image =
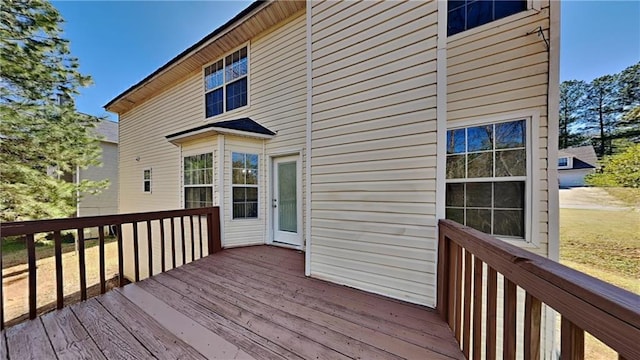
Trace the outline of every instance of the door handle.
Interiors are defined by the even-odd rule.
[[[277,199],[274,198],[273,201],[272,205],[274,209],[275,208],[277,207]]]

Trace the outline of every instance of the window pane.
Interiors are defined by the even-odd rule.
[[[257,218],[258,216],[258,207],[257,202],[250,202],[246,203],[246,217],[249,218]]]
[[[206,118],[211,117],[223,113],[223,88],[218,89],[205,94],[206,108]]]
[[[496,177],[515,176],[522,176],[526,175],[526,152],[523,148],[519,150],[509,150],[496,152]]]
[[[494,190],[496,195],[494,203],[494,207],[499,208],[524,209],[525,182],[521,181],[519,182],[496,182]]]
[[[465,178],[465,155],[451,155],[447,156],[447,160],[446,171],[447,175],[445,176],[449,179],[456,178]]]
[[[226,110],[228,111],[247,105],[247,77],[241,79],[227,85],[226,88]]]
[[[238,169],[234,168],[233,170],[232,168],[232,183],[235,184],[245,184],[245,169]]]
[[[489,150],[493,149],[493,125],[487,125],[485,126],[481,126],[469,128],[467,130],[467,137],[468,147],[467,151],[472,152],[485,150]]]
[[[234,203],[233,206],[233,217],[234,219],[239,218],[245,218],[245,203]]]
[[[511,236],[524,237],[524,210],[494,210],[494,234],[497,235]]]
[[[467,178],[492,177],[493,173],[493,152],[486,152],[482,153],[468,154],[468,171]]]
[[[458,223],[463,224],[464,224],[464,209],[450,208],[446,208],[446,213],[445,217]]]
[[[145,180],[147,181],[144,181],[144,192],[150,192],[151,190],[151,182],[149,180]]]
[[[510,122],[504,123],[500,123],[495,125],[496,137],[496,149],[501,149],[508,148],[525,147],[526,123],[523,119],[519,121]]]
[[[447,32],[448,36],[454,35],[465,30],[465,6],[464,6],[448,11],[448,18],[447,25],[448,27]]]
[[[446,206],[464,207],[464,183],[451,183],[446,185]]]
[[[254,187],[248,187],[246,188],[245,189],[246,197],[246,201],[251,202],[257,202],[258,200],[258,189]]]
[[[451,130],[447,132],[447,154],[461,153],[465,153],[465,129],[458,129],[456,130]]]
[[[495,1],[495,15],[494,19],[499,19],[519,12],[523,11],[527,9],[527,0],[505,0],[503,1]]]
[[[486,233],[491,233],[491,210],[479,209],[466,209],[466,225],[473,228]]]
[[[258,183],[258,171],[254,169],[245,169],[246,175],[245,173],[246,184],[257,185]]]
[[[144,170],[143,179],[147,180],[151,179],[151,171],[149,170]]]
[[[244,168],[245,160],[245,154],[241,153],[237,153],[235,152],[233,153],[232,154],[232,167],[235,168]]]
[[[564,158],[559,158],[558,161],[558,166],[560,167],[564,167],[568,166],[568,160],[565,156]]]
[[[492,205],[492,183],[466,183],[466,207],[485,207],[490,208]]]
[[[479,1],[469,2],[467,4],[467,10],[466,29],[470,29],[493,21],[493,1],[477,0]]]
[[[185,189],[185,208],[194,208],[212,206],[213,204],[213,193],[211,187],[189,187]]]
[[[244,202],[247,200],[246,197],[246,192],[244,187],[233,187],[233,202],[235,203],[240,202]]]
[[[246,167],[250,169],[258,169],[258,155],[256,154],[246,154]]]

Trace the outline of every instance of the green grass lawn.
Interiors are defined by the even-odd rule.
[[[2,264],[3,268],[11,267],[19,264],[23,264],[27,262],[27,256],[26,245],[24,241],[19,239],[2,239]],[[55,256],[54,244],[53,240],[39,240],[35,242],[36,248],[36,260]],[[61,248],[63,253],[75,251],[75,245],[74,240],[64,239]],[[93,247],[98,245],[98,239],[92,240],[85,240],[85,248]],[[105,237],[105,243],[109,243],[115,241],[115,237]]]
[[[579,270],[634,292],[640,293],[640,212],[634,211],[612,211],[569,209],[560,209],[560,258],[562,262]]]

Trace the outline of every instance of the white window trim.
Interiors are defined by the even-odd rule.
[[[211,186],[212,192],[212,203],[215,207],[215,162],[216,156],[214,151],[208,151],[202,152],[202,150],[198,151],[185,151],[181,150],[180,167],[179,175],[180,177],[179,181],[180,185],[180,198],[181,204],[179,208],[186,209],[186,205],[185,190],[186,187],[200,187]],[[212,155],[212,184],[189,185],[184,184],[184,159],[187,157],[205,154],[209,153]]]
[[[538,125],[540,122],[540,114],[539,110],[528,110],[491,116],[449,121],[446,127],[443,141],[446,143],[446,131],[452,129],[470,127],[479,125],[492,124],[503,122],[521,120],[526,120],[526,128],[527,134],[526,139],[527,175],[524,177],[514,177],[514,180],[525,179],[525,234],[524,239],[508,237],[496,236],[497,238],[523,248],[537,248],[540,246],[539,219],[539,201],[540,197],[539,164],[539,159],[534,156],[534,149],[539,148],[539,132]],[[450,183],[452,179],[446,179],[446,146],[442,155],[444,160],[444,167],[440,170],[443,181],[443,192],[442,201],[440,205],[442,217],[444,218],[446,204],[445,203],[446,183]],[[474,178],[469,179],[462,179],[466,182],[472,182]],[[486,181],[491,178],[481,178]]]
[[[247,42],[225,53],[221,56],[210,62],[202,66],[199,77],[203,115],[204,120],[208,122],[213,119],[219,118],[225,115],[234,113],[248,109],[251,104],[251,63],[252,65],[251,56],[250,42]],[[223,67],[224,65],[224,59],[230,54],[244,48],[242,47],[247,47],[247,73],[246,77],[247,81],[247,105],[228,111],[226,109],[226,91],[225,84],[222,85],[223,89],[223,112],[219,114],[209,117],[206,116],[206,99],[205,95],[216,89],[206,90],[204,83],[204,72],[207,67],[223,59]]]
[[[230,150],[229,153],[229,216],[231,222],[241,222],[262,221],[260,216],[261,202],[261,192],[263,191],[260,186],[263,169],[261,168],[262,154],[253,150],[245,149],[247,150]],[[254,187],[258,189],[257,212],[257,216],[254,218],[233,218],[233,187]],[[233,153],[249,154],[258,156],[258,171],[257,184],[233,184]]]
[[[527,9],[518,13],[513,14],[490,22],[458,33],[450,36],[446,36],[447,31],[446,22],[445,23],[445,35],[448,41],[454,41],[469,36],[489,30],[494,28],[503,26],[507,23],[531,16],[540,12],[542,0],[527,0]],[[448,10],[447,1],[445,0],[444,5],[445,13]],[[445,18],[449,18],[446,15]]]
[[[572,156],[568,156],[564,157],[564,156],[558,158],[558,169],[572,169],[573,167],[573,158]],[[559,160],[564,158],[565,159],[567,159],[567,165],[563,166],[560,166],[559,164]]]

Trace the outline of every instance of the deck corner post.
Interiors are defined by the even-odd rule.
[[[207,224],[208,246],[208,254],[210,255],[218,252],[222,250],[221,243],[220,224],[219,207],[213,207],[207,214]]]
[[[448,322],[448,303],[449,281],[449,275],[447,269],[449,268],[449,264],[448,264],[450,248],[444,231],[442,221],[438,225],[438,232],[439,236],[438,247],[437,279],[437,299],[436,308],[442,319]]]

